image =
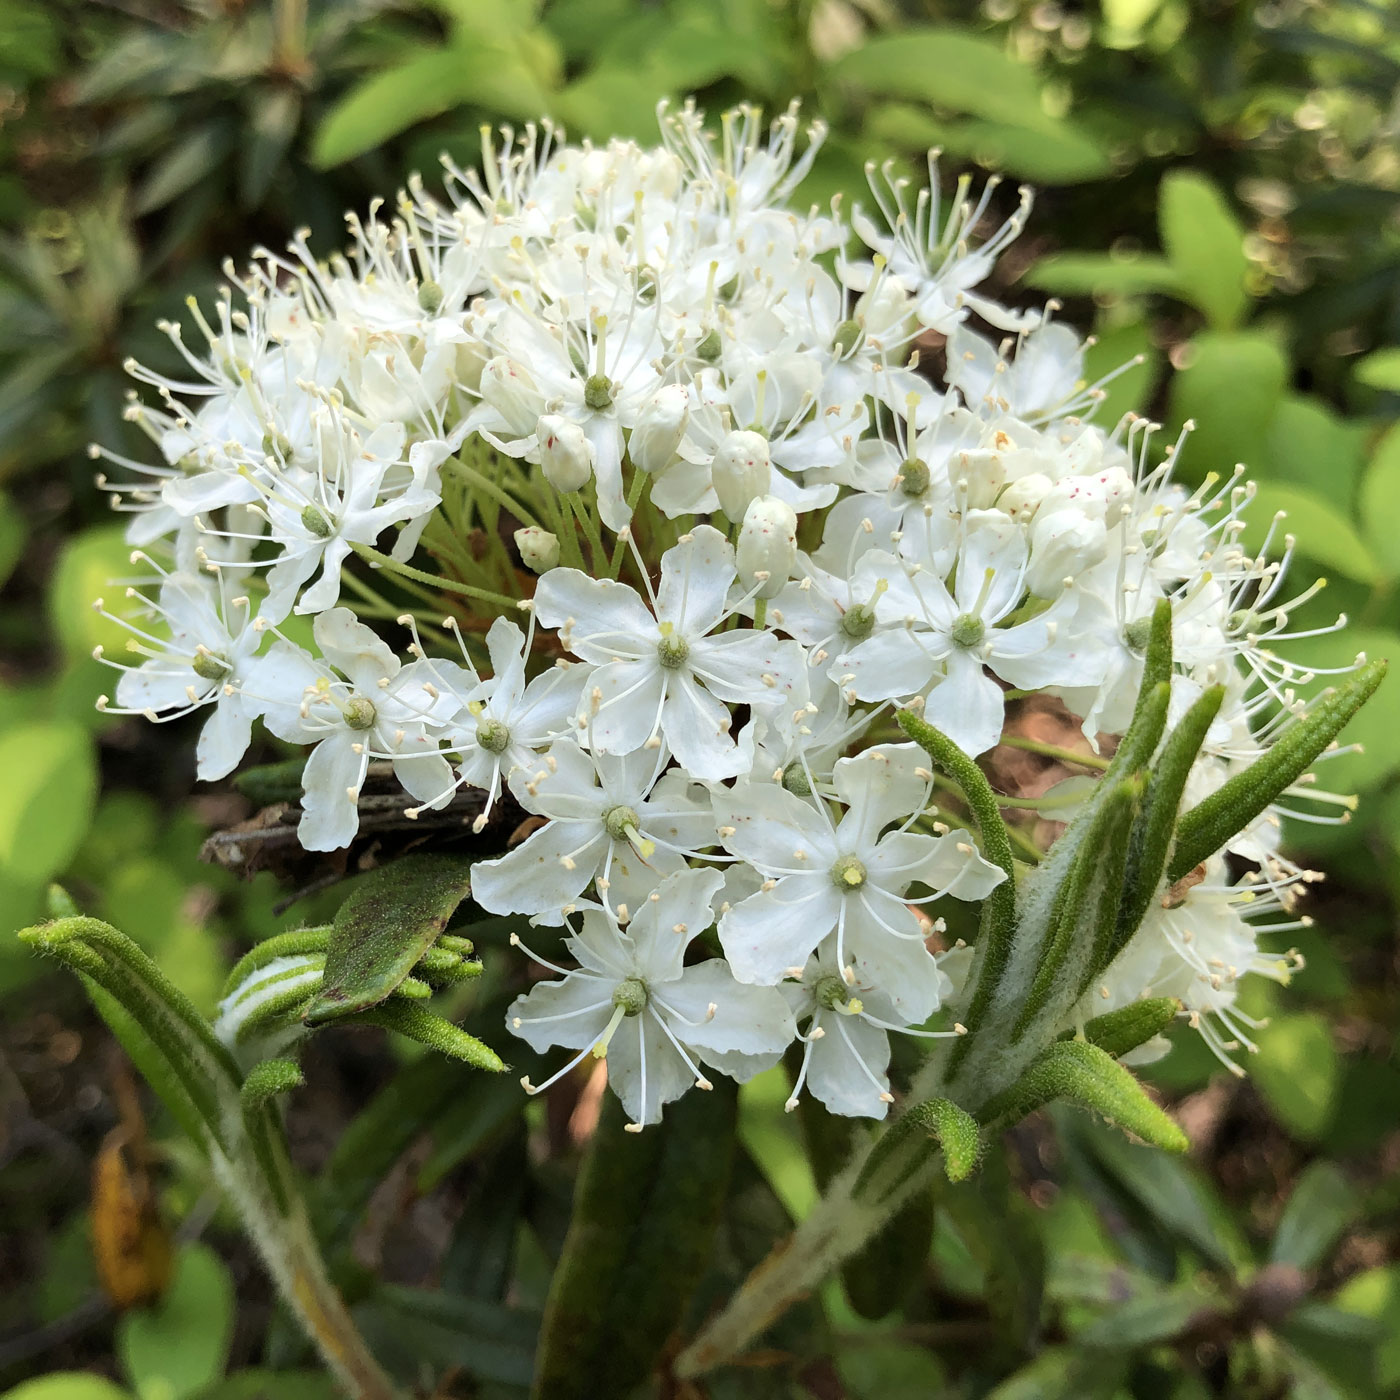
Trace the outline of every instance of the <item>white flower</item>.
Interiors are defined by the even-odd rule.
[[[162,577],[158,602],[146,598],[146,607],[165,622],[170,636],[163,638],[138,630],[133,623],[114,618],[134,635],[130,646],[147,657],[139,666],[127,667],[108,661],[123,671],[116,690],[117,710],[109,706],[104,696],[97,707],[111,713],[140,713],[152,718],[174,719],[206,706],[214,707],[200,732],[197,749],[197,776],[208,782],[224,777],[237,766],[251,741],[251,723],[262,707],[242,690],[264,637],[248,596],[229,597],[226,579],[178,573]],[[107,662],[100,646],[94,654]]]
[[[919,1031],[901,1023],[892,999],[878,987],[847,983],[832,956],[815,956],[808,961],[799,982],[785,982],[781,988],[798,1024],[807,1022],[807,1029],[799,1037],[805,1044],[797,1080],[785,1107],[794,1110],[805,1086],[833,1113],[884,1118],[893,1099],[889,1089],[890,1032],[937,1038],[957,1035],[959,1031]],[[941,999],[946,1000],[953,983],[941,974]],[[825,951],[833,952],[829,939]]]
[[[692,794],[690,778],[678,770],[661,776],[670,756],[664,748],[637,750],[622,757],[585,752],[571,740],[559,740],[529,769],[515,771],[510,787],[526,809],[551,820],[505,856],[473,866],[473,899],[490,912],[527,914],[556,925],[596,876],[606,903],[615,906],[651,888],[659,877],[684,869],[686,854],[714,843],[713,817],[702,795]]]
[[[540,984],[511,1004],[506,1025],[539,1052],[555,1044],[582,1052],[538,1088],[524,1081],[530,1093],[545,1089],[590,1055],[607,1060],[609,1083],[638,1128],[660,1121],[662,1107],[692,1087],[711,1088],[700,1065],[712,1066],[742,1081],[775,1064],[795,1033],[791,1012],[778,989],[739,984],[720,958],[685,966],[684,956],[693,939],[712,923],[711,902],[723,878],[715,871],[687,871],[668,876],[645,901],[624,929],[608,909],[584,908],[579,928],[565,942],[581,966],[563,974],[560,980]]]
[[[910,569],[892,577],[879,607],[888,616],[903,615],[906,626],[878,632],[837,658],[831,674],[858,699],[867,701],[926,696],[925,717],[973,757],[994,746],[1001,736],[1004,710],[1003,692],[987,671],[1014,685],[1027,687],[1095,681],[1103,670],[1096,650],[1083,655],[1072,645],[1057,645],[1057,629],[1072,613],[1073,599],[1064,598],[1019,622],[1013,616],[1023,600],[1027,552],[1023,533],[999,511],[973,511],[967,517],[952,590],[935,574]]]
[[[925,805],[931,779],[916,764],[913,745],[901,745],[837,762],[832,782],[846,812],[834,823],[823,801],[807,801],[777,785],[748,783],[715,793],[714,806],[724,848],[745,860],[765,877],[764,889],[732,906],[721,918],[718,932],[728,960],[741,980],[772,984],[799,968],[828,935],[835,934],[832,956],[849,980],[884,988],[898,1016],[917,1023],[939,1008],[943,985],[935,960],[924,945],[924,930],[905,898],[910,886],[918,882],[934,892],[915,901],[924,904],[948,894],[965,899],[981,899],[1005,877],[1003,872],[979,855],[966,830],[933,837],[904,829]]]
[[[661,557],[661,582],[649,608],[635,590],[621,583],[592,579],[574,569],[555,569],[541,579],[534,602],[540,623],[559,628],[563,645],[596,667],[586,684],[580,723],[590,746],[601,753],[624,754],[664,739],[684,768],[694,777],[712,781],[737,774],[743,759],[730,731],[733,718],[726,702],[763,706],[785,703],[801,684],[805,663],[799,648],[764,631],[715,629],[734,611],[725,602],[736,572],[733,550],[718,531],[702,525]]]
[[[403,788],[424,804],[440,804],[449,799],[453,790],[451,770],[434,737],[445,707],[433,681],[432,663],[419,661],[403,667],[384,642],[343,607],[318,614],[312,630],[322,658],[318,659],[286,640],[279,640],[253,663],[247,689],[262,704],[266,726],[280,738],[295,743],[316,745],[303,772],[304,792],[298,838],[306,850],[334,850],[348,845],[358,831],[358,797],[371,759],[389,760]]]

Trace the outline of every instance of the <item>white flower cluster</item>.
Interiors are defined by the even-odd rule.
[[[1090,421],[1102,390],[1084,384],[1083,343],[1047,310],[1013,313],[978,290],[1030,204],[982,237],[994,188],[941,209],[933,161],[928,189],[872,174],[878,216],[787,209],[821,139],[790,110],[765,129],[752,110],[728,112],[713,135],[691,107],[662,118],[662,147],[565,145],[532,129],[490,149],[481,174],[450,168],[446,203],[413,183],[391,219],[351,220],[352,251],[321,263],[299,238],[286,257],[263,252],[197,325],[198,351],[167,327],[189,370],[179,379],[131,366],[158,399],[129,409],[158,451],[150,464],[99,450],[123,479],[104,478],[153,577],[127,621],[140,662],[123,667],[113,708],[166,720],[203,709],[198,776],[224,777],[245,754],[255,718],[280,739],[307,746],[300,838],[308,850],[336,850],[353,840],[368,765],[388,762],[419,813],[481,788],[480,827],[505,788],[540,823],[511,851],[475,866],[473,897],[484,909],[560,926],[576,965],[515,1002],[508,1024],[532,1045],[607,1057],[611,1082],[638,1125],[714,1069],[746,1079],[799,1042],[803,1088],[841,1114],[885,1115],[892,1031],[925,1036],[934,1013],[957,1013],[965,950],[933,951],[942,925],[922,912],[945,899],[982,900],[1005,874],[987,861],[892,716],[911,705],[974,757],[1001,743],[1009,699],[1057,696],[1094,748],[1111,747],[1132,713],[1153,606],[1174,606],[1174,714],[1215,681],[1230,689],[1191,784],[1197,799],[1267,746],[1301,676],[1269,649],[1289,628],[1280,566],[1239,547],[1244,485],[1188,491],[1149,461],[1149,425]],[[1219,861],[1145,928],[1086,1002],[1086,1017],[1152,992],[1179,996],[1217,1047],[1245,1039],[1233,998],[1242,973],[1285,974],[1240,915],[1246,899],[1284,907],[1302,873],[1279,858],[1272,814],[1231,848],[1259,868],[1236,885]],[[403,623],[405,657],[385,641]]]

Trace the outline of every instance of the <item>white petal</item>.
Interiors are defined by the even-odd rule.
[[[922,751],[912,744],[867,750],[857,757],[839,760],[834,766],[833,779],[837,793],[850,809],[838,828],[836,843],[843,852],[863,851],[873,846],[880,832],[891,823],[904,821],[923,804],[928,788],[927,780],[916,775],[915,769],[928,761]]]
[[[653,1016],[644,1014],[624,1019],[614,1035],[607,1054],[609,1084],[634,1122],[646,1125],[660,1121],[662,1105],[678,1098],[693,1086],[695,1077]]]
[[[821,1017],[821,1027],[826,1033],[813,1044],[806,1083],[812,1094],[832,1112],[847,1116],[886,1117],[889,1103],[880,1097],[882,1091],[888,1092],[888,1069],[890,1054],[888,1034],[859,1017],[830,1012]]]
[[[307,850],[322,851],[337,850],[350,844],[358,829],[359,821],[357,804],[349,795],[350,790],[359,790],[368,761],[364,753],[354,753],[357,735],[343,728],[323,740],[310,755],[303,773],[302,817],[297,830],[300,843]]]
[[[742,766],[742,757],[730,733],[731,717],[728,707],[700,687],[691,675],[676,671],[672,676],[661,712],[661,724],[670,748],[686,772],[702,781],[716,781],[735,776]]]
[[[538,983],[528,994],[517,997],[508,1009],[506,1023],[511,1032],[525,1041],[538,1053],[556,1045],[579,1050],[596,1040],[602,1033],[612,1013],[611,997],[613,984],[602,978],[577,974],[555,981]]]
[[[844,688],[849,688],[860,699],[870,701],[910,698],[924,693],[941,669],[942,644],[935,634],[919,633],[903,627],[876,633],[838,658],[829,673]]]
[[[251,717],[240,696],[226,696],[215,704],[201,731],[197,744],[197,777],[203,781],[213,781],[227,776],[242,759],[251,741]]]
[[[722,534],[711,526],[701,525],[662,556],[658,604],[659,616],[674,624],[678,633],[687,637],[699,637],[709,633],[723,614],[728,590],[735,577],[734,551]]]
[[[561,639],[572,652],[596,663],[605,663],[618,656],[638,656],[644,643],[658,639],[656,621],[633,588],[608,580],[595,580],[575,569],[558,568],[548,571],[538,582],[534,600],[536,617],[542,625],[561,629]]]
[[[712,906],[715,895],[724,883],[724,875],[716,869],[699,869],[680,872],[663,879],[652,894],[635,910],[627,931],[635,947],[639,973],[650,984],[671,982],[682,975],[684,954],[691,941],[714,923]]]
[[[560,917],[561,906],[574,902],[598,869],[609,842],[606,834],[597,823],[553,821],[530,835],[521,845],[496,860],[477,862],[472,868],[472,897],[479,906],[491,913],[550,914]],[[562,863],[565,856],[571,860],[572,868]]]
[[[885,925],[908,932],[918,932],[919,925],[913,914],[905,907],[876,895],[860,894],[848,900],[844,933],[844,956],[854,968],[857,982],[879,988],[889,999],[899,1019],[917,1025],[939,1008],[948,983],[921,938],[904,938],[890,932]],[[878,911],[878,920],[871,912]]]
[[[668,674],[654,657],[602,665],[590,676],[580,700],[580,715],[588,721],[584,731],[592,748],[598,753],[627,754],[640,749],[659,729]],[[675,675],[671,672],[672,690],[675,686]]]
[[[955,648],[946,660],[947,673],[928,695],[923,716],[969,756],[974,758],[999,743],[1004,716],[1003,690],[985,672],[980,658],[972,652]]]
[[[744,982],[770,986],[782,981],[792,967],[805,965],[808,956],[835,926],[842,896],[832,884],[826,870],[815,876],[789,876],[779,880],[771,890],[763,891],[731,907],[718,924],[718,935],[735,977]]]
[[[826,872],[838,854],[830,826],[816,807],[773,783],[742,783],[714,794],[714,812],[717,825],[734,830],[722,838],[725,849],[742,858],[769,875],[809,869]]]
[[[712,959],[686,968],[679,982],[659,988],[656,995],[685,1020],[668,1022],[680,1040],[703,1051],[773,1056],[775,1062],[792,1040],[796,1030],[789,1004],[777,987],[748,985],[737,981],[722,959]]]

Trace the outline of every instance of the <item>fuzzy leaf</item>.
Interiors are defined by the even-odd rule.
[[[1223,847],[1234,836],[1248,827],[1282,791],[1298,780],[1378,687],[1388,668],[1384,659],[1365,663],[1344,685],[1321,696],[1304,716],[1290,724],[1266,753],[1179,819],[1175,846],[1167,872],[1168,881],[1175,882]]]
[[[1149,1144],[1172,1152],[1183,1152],[1190,1145],[1179,1127],[1150,1099],[1136,1079],[1104,1051],[1086,1042],[1062,1041],[1050,1046],[1026,1071],[1018,1082],[988,1102],[979,1116],[984,1124],[998,1128],[1009,1126],[1051,1101],[1062,1099],[1091,1110]]]
[[[260,1110],[279,1095],[289,1092],[305,1082],[299,1066],[294,1061],[287,1059],[273,1059],[257,1064],[247,1075],[240,1091],[240,1097],[245,1115]]]
[[[1143,999],[1088,1021],[1083,1028],[1084,1038],[1117,1060],[1165,1030],[1182,1010],[1182,1004],[1174,998],[1158,997]],[[1067,1031],[1064,1038],[1069,1039],[1073,1033]]]
[[[420,1043],[437,1052],[463,1061],[479,1069],[497,1072],[504,1072],[508,1067],[493,1050],[475,1037],[444,1019],[407,1002],[395,1000],[361,1013],[352,1018],[353,1023],[379,1026]]]
[[[977,952],[977,981],[963,1021],[973,1031],[984,1017],[1007,964],[1016,923],[1015,867],[1010,840],[993,791],[979,767],[943,733],[906,709],[896,715],[903,730],[928,753],[932,765],[959,785],[981,834],[985,857],[1006,872],[1006,877],[983,902]],[[966,1042],[967,1037],[955,1047],[949,1065],[955,1065]]]
[[[946,1175],[955,1183],[966,1179],[976,1168],[982,1149],[980,1130],[972,1116],[946,1098],[935,1098],[913,1105],[892,1124],[874,1146],[854,1186],[853,1198],[882,1198],[899,1189],[939,1149],[943,1150]]]
[[[469,895],[471,862],[459,857],[415,853],[372,871],[342,904],[333,923],[322,989],[304,1018],[311,1026],[365,1010],[387,1000],[447,926],[456,908]]]
[[[608,1095],[575,1191],[573,1216],[549,1294],[532,1395],[539,1400],[592,1400],[601,1393],[625,1396],[647,1378],[681,1318],[710,1253],[723,1208],[733,1157],[737,1096],[728,1082],[719,1080],[712,1092],[689,1094],[668,1107],[661,1123],[636,1134],[623,1131],[627,1117],[613,1094]]]

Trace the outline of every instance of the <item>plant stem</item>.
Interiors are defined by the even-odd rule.
[[[398,561],[367,545],[355,544],[355,552],[362,558],[405,578],[412,579],[449,592],[465,596],[503,608],[513,610],[517,608],[519,600],[488,590],[479,588],[432,574]]]
[[[1096,770],[1107,770],[1110,762],[1096,755],[1076,751],[1017,735],[1003,735],[998,742],[1002,745],[1015,748]]]
[[[532,512],[497,483],[480,471],[469,465],[460,458],[452,459],[452,470],[470,483],[526,525],[542,528],[539,521]]]

